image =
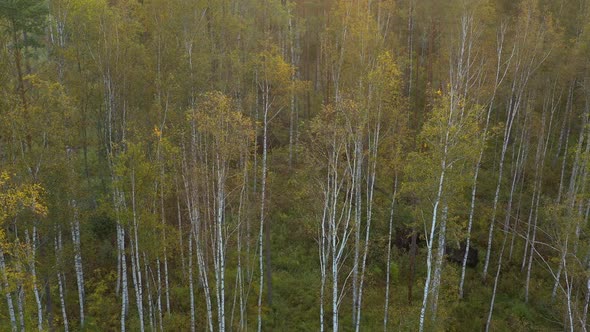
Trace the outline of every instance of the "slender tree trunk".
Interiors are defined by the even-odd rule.
[[[124,198],[123,194],[119,192],[118,188],[114,185],[113,192],[113,197],[116,216],[117,243],[118,253],[118,261],[119,265],[118,270],[120,270],[120,276],[118,273],[118,280],[117,285],[119,285],[119,280],[120,278],[121,290],[121,331],[124,332],[126,329],[126,321],[129,305],[129,300],[127,268],[125,246],[125,229],[121,223],[121,219],[120,212],[124,205]],[[115,182],[114,176],[112,180],[114,184]]]
[[[490,308],[486,322],[485,332],[489,332],[491,324],[493,311],[495,302],[496,293],[502,265],[502,260],[505,246],[507,238],[507,234],[505,231],[504,236],[504,238],[499,257],[498,261],[498,265],[495,278],[494,283],[491,300],[490,303]]]
[[[328,197],[329,193],[325,191],[324,205],[324,209],[323,216],[321,221],[320,240],[318,244],[319,246],[320,277],[320,309],[319,316],[320,328],[320,332],[325,332],[325,310],[324,306],[325,298],[325,292],[327,277],[327,265],[328,245],[326,237],[327,230],[326,227],[326,223],[328,203]]]
[[[364,282],[366,271],[367,256],[368,256],[370,240],[370,233],[373,214],[373,201],[376,177],[377,172],[379,139],[380,139],[381,113],[381,109],[379,109],[374,131],[372,136],[369,140],[369,158],[368,163],[369,173],[366,182],[366,218],[365,237],[359,286],[355,326],[356,332],[359,332],[362,307],[362,299]]]
[[[584,300],[584,304],[581,321],[581,324],[585,332],[586,330],[587,322],[588,310],[590,302],[590,275],[586,280],[586,292]],[[589,265],[587,262],[586,267],[588,270]]]
[[[57,274],[59,295],[60,299],[60,303],[62,314],[63,323],[65,332],[69,332],[69,324],[67,316],[67,310],[65,300],[65,278],[63,272],[63,252],[62,237],[61,226],[57,224],[56,230],[56,234],[54,238],[54,247],[56,255]]]
[[[356,163],[356,158],[349,159],[345,173],[340,177],[341,166],[339,160],[345,143],[338,140],[335,134],[329,148],[329,165],[327,173],[327,180],[325,190],[325,195],[326,223],[324,223],[326,238],[324,243],[326,246],[323,251],[324,257],[323,261],[327,264],[329,254],[331,262],[330,267],[331,281],[332,331],[337,332],[339,329],[339,309],[341,298],[339,294],[339,270],[342,264],[343,255],[347,254],[345,251],[350,236],[353,231],[351,225],[355,183],[356,177],[352,176],[355,166],[349,163]],[[340,205],[340,192],[346,195],[344,202]]]
[[[529,297],[529,289],[530,279],[532,267],[532,262],[535,252],[536,235],[537,231],[538,211],[540,196],[540,188],[536,192],[536,197],[534,207],[532,205],[531,209],[534,209],[534,221],[532,231],[532,237],[530,243],[530,248],[529,255],[527,272],[525,282],[525,303],[528,303]]]
[[[165,289],[166,311],[169,316],[170,314],[170,298],[169,285],[168,262],[167,242],[166,237],[166,220],[165,216],[164,195],[164,169],[162,168],[160,175],[160,205],[161,221],[163,229],[162,233],[164,242],[164,283]],[[161,283],[160,260],[158,256],[157,263],[158,285],[158,311],[160,322],[160,329],[163,330],[162,321],[163,317],[162,313],[161,304]],[[182,252],[182,239],[180,242],[181,246],[180,249]],[[183,266],[185,261],[182,261]]]
[[[211,297],[209,283],[205,262],[203,256],[203,250],[201,247],[200,241],[198,241],[194,233],[196,248],[197,261],[199,268],[199,273],[200,283],[203,285],[207,311],[208,326],[210,332],[214,331],[213,326],[213,314],[211,301]]]
[[[504,44],[504,38],[506,31],[506,26],[503,25],[500,29],[497,40],[496,57],[497,67],[496,65],[494,88],[487,109],[487,113],[486,120],[483,132],[483,140],[478,159],[475,168],[472,187],[471,203],[470,208],[467,234],[466,239],[466,247],[465,254],[463,258],[460,281],[459,292],[459,298],[464,298],[464,282],[466,270],[466,265],[471,243],[471,233],[475,208],[475,201],[477,190],[477,182],[485,148],[490,120],[498,88],[503,81],[508,69],[508,64],[510,63],[511,57],[508,60],[505,71],[502,74],[502,55]]]
[[[121,290],[122,282],[122,253],[120,239],[120,222],[118,216],[118,210],[117,212],[118,207],[114,204],[117,215],[116,225],[117,243],[117,277],[115,291],[116,295],[119,296]],[[113,202],[117,200],[117,198],[113,198]],[[114,191],[113,192],[113,196],[115,196]],[[123,315],[121,319],[124,319]],[[113,203],[116,204],[116,202]]]
[[[461,270],[461,274],[459,286],[459,298],[463,300],[464,294],[464,284],[466,271],[467,261],[470,249],[471,239],[471,234],[473,222],[475,207],[476,194],[477,190],[477,184],[479,172],[480,167],[483,156],[484,149],[482,146],[475,168],[472,187],[471,200],[469,213],[467,230],[466,241],[465,253],[462,260]]]
[[[150,330],[153,331],[155,330],[154,317],[153,300],[151,288],[148,271],[148,262],[146,258],[145,252],[143,253],[144,269],[144,273],[145,277],[144,278],[147,291],[148,307],[148,314]],[[139,273],[141,274],[141,270]]]
[[[448,207],[446,202],[443,207],[439,232],[438,237],[438,246],[436,259],[435,263],[434,274],[432,285],[432,314],[431,319],[434,323],[436,320],[438,305],[438,300],[440,289],[444,260],[446,241],[446,227],[448,216]]]
[[[171,314],[170,297],[169,276],[168,269],[168,263],[167,254],[165,251],[164,262],[164,274],[165,288],[166,306],[166,310],[168,315],[170,315]]]
[[[407,78],[408,85],[408,89],[407,93],[408,99],[411,103],[412,94],[413,70],[413,40],[414,20],[413,16],[414,8],[414,0],[409,0],[408,26],[408,39],[407,43],[408,53],[408,80]],[[409,117],[410,112],[408,112]]]
[[[392,196],[390,208],[389,226],[388,237],[388,242],[386,270],[386,283],[385,298],[384,313],[384,317],[383,321],[384,331],[387,331],[388,320],[389,314],[389,292],[390,288],[391,260],[391,251],[392,241],[393,225],[394,207],[397,194],[397,187],[398,179],[396,173],[394,181],[394,190]]]
[[[74,252],[74,265],[76,273],[76,277],[78,290],[79,309],[80,315],[80,326],[83,327],[85,319],[84,312],[85,293],[84,284],[84,275],[83,271],[81,251],[80,228],[79,218],[77,205],[75,200],[72,200],[71,204],[73,209],[73,218],[71,221],[71,232],[73,244]]]
[[[355,217],[355,229],[354,256],[352,276],[352,320],[355,331],[358,325],[357,320],[357,315],[359,304],[359,290],[358,279],[360,262],[359,257],[361,241],[362,209],[362,181],[361,183],[363,161],[362,150],[363,150],[361,137],[356,137],[354,144],[354,151],[355,165],[354,172],[355,182],[354,193],[355,201],[354,205]]]
[[[503,228],[505,232],[509,232],[512,227],[512,240],[514,240],[514,236],[517,231],[516,227],[518,224],[518,219],[517,217],[514,226],[511,226],[510,221],[512,218],[512,210],[514,194],[518,183],[522,182],[520,178],[524,178],[524,164],[526,161],[528,152],[527,141],[527,128],[526,130],[527,117],[525,116],[524,124],[520,140],[520,144],[518,146],[518,150],[517,155],[512,172],[512,179],[509,196],[506,209],[505,210],[505,222]],[[509,254],[509,261],[512,259],[513,241],[511,243]],[[518,213],[520,213],[521,198],[519,198],[519,202]],[[516,146],[516,141],[513,145]],[[513,150],[513,157],[515,153]]]
[[[572,109],[573,105],[573,93],[575,85],[575,79],[570,85],[566,106],[566,109],[562,128],[558,146],[556,155],[556,159],[558,158],[561,150],[562,142],[564,135],[565,137],[565,145],[564,152],[562,160],[561,168],[560,179],[556,201],[559,205],[563,193],[566,165],[568,157],[568,150],[570,134],[571,126],[569,120],[569,115]]]
[[[203,249],[200,242],[199,237],[201,233],[199,212],[197,191],[189,182],[187,176],[189,173],[186,157],[183,158],[184,175],[183,175],[186,194],[187,209],[191,223],[191,233],[190,237],[195,241],[195,252],[199,274],[199,281],[203,288],[203,294],[205,299],[207,314],[207,323],[209,331],[213,332],[213,317],[211,299],[207,270],[203,254]],[[192,279],[192,239],[189,242],[189,279]],[[192,142],[192,146],[196,146],[196,138],[193,134]],[[191,313],[194,309],[194,299],[193,302]],[[194,154],[192,158],[197,158]]]
[[[17,325],[12,295],[10,291],[8,279],[8,275],[5,262],[4,253],[0,245],[0,269],[2,273],[2,278],[3,286],[7,303],[7,306],[9,314],[11,326],[11,331],[16,332],[17,330]]]
[[[121,264],[121,281],[122,295],[121,318],[121,331],[124,332],[126,329],[126,318],[128,310],[129,303],[128,290],[127,271],[127,267],[125,249],[125,231],[118,220],[117,224],[118,242],[119,248],[119,252]]]
[[[438,187],[437,195],[434,202],[430,233],[429,233],[427,241],[427,273],[425,281],[424,292],[419,321],[419,331],[423,332],[427,307],[429,292],[430,294],[430,289],[432,269],[432,253],[433,245],[437,223],[438,208],[442,198],[446,167],[446,160],[443,159],[442,164]],[[445,156],[447,148],[445,144]]]
[[[217,289],[216,289],[218,308],[218,317],[219,331],[225,331],[225,241],[223,235],[223,228],[225,204],[225,163],[220,158],[219,154],[217,152],[216,157],[217,182],[216,203],[216,242],[215,246],[216,274],[216,281]]]
[[[526,265],[528,254],[529,245],[531,233],[531,226],[533,223],[533,216],[536,194],[535,190],[531,198],[531,204],[530,202],[531,207],[529,211],[529,215],[527,221],[527,228],[525,241],[524,248],[524,252],[522,257],[521,268],[521,272],[523,272],[526,266]]]
[[[135,291],[139,322],[139,327],[141,332],[144,332],[145,328],[144,320],[143,297],[142,275],[141,270],[141,264],[139,251],[138,222],[137,217],[136,200],[135,196],[136,192],[135,183],[135,170],[132,168],[131,175],[132,210],[133,230],[133,240],[131,244],[132,248],[131,256],[132,269],[132,273]]]
[[[161,269],[160,265],[161,265],[159,258],[156,259],[157,271],[156,269],[157,275],[157,320],[159,324],[160,331],[163,331],[163,322],[162,301],[162,289],[161,284],[162,286],[161,273]]]
[[[590,150],[590,136],[588,136],[588,131],[584,129],[587,126],[590,109],[590,107],[586,107],[583,117],[583,125],[580,131],[575,155],[571,171],[569,187],[567,194],[567,206],[569,216],[574,216],[574,208],[576,203],[576,199],[579,189],[583,195],[585,189],[580,190],[579,186],[581,182],[584,189],[587,176],[586,165],[587,161],[582,159],[582,152],[585,156]],[[561,276],[568,251],[567,244],[562,250],[562,257],[559,264],[552,293],[552,300],[555,298],[557,289],[560,284]],[[579,220],[576,227],[576,244],[579,234]],[[568,226],[566,233],[566,240],[571,230]],[[564,154],[564,160],[563,167],[565,167],[565,160],[568,154]],[[585,146],[584,151],[581,151],[585,141]],[[582,170],[582,174],[580,177],[580,170]],[[582,217],[580,212],[578,218]],[[563,176],[563,169],[562,171],[562,178]]]
[[[535,215],[533,229],[532,240],[530,244],[530,253],[526,279],[525,284],[525,302],[528,303],[529,295],[529,287],[532,264],[533,257],[535,253],[536,236],[537,230],[538,213],[540,197],[542,192],[541,188],[542,186],[544,165],[546,157],[547,146],[549,145],[549,139],[551,135],[552,123],[555,108],[552,109],[548,129],[545,129],[545,109],[543,115],[542,126],[543,126],[538,145],[535,169],[535,191],[537,194],[535,205],[534,207],[535,211]]]
[[[483,280],[485,281],[487,276],[493,240],[494,229],[502,182],[505,158],[513,127],[516,117],[520,110],[524,97],[529,78],[535,70],[533,66],[535,57],[532,56],[527,68],[523,68],[522,59],[518,59],[515,70],[515,78],[511,87],[511,96],[508,102],[507,108],[506,121],[504,127],[503,141],[498,168],[498,178],[493,202],[492,215],[488,232],[488,238],[483,271]],[[527,34],[524,32],[525,39]],[[514,50],[510,58],[511,60]]]
[[[523,173],[520,178],[518,203],[516,217],[516,222],[515,222],[511,240],[509,255],[509,261],[512,261],[514,245],[517,232],[520,222],[523,208],[522,207],[522,199],[525,180],[525,172],[523,169]]]
[[[186,278],[186,269],[184,251],[183,231],[182,222],[181,206],[179,205],[181,204],[180,199],[180,193],[178,187],[178,182],[176,185],[176,191],[177,201],[176,199],[177,207],[177,213],[178,229],[179,239],[178,246],[180,250],[183,276]],[[168,301],[167,304],[168,306]]]
[[[269,104],[267,92],[265,90],[264,97],[263,132],[263,143],[262,166],[260,197],[261,197],[260,208],[260,226],[258,243],[259,241],[259,270],[260,274],[259,285],[258,308],[258,331],[262,332],[262,300],[264,281],[264,260],[263,255],[265,228],[269,227],[265,225],[266,184],[267,168],[268,122]],[[266,240],[266,254],[267,278],[270,277],[270,271],[267,270],[270,268],[270,242],[269,244],[270,235],[267,228]],[[271,306],[272,292],[272,284],[271,280],[267,280],[267,289],[268,305]]]
[[[333,310],[332,315],[333,315],[332,320],[332,330],[335,332],[339,331],[339,321],[338,312],[339,314],[338,308],[339,304],[338,287],[338,261],[332,258],[332,267],[331,271],[332,275],[332,306]],[[332,234],[332,241],[333,245],[332,248],[332,252],[337,251],[335,246],[337,234]]]
[[[195,332],[196,328],[195,313],[194,287],[193,276],[193,243],[192,236],[189,236],[188,245],[189,255],[188,259],[189,259],[188,265],[189,287],[190,308],[191,326],[191,332]]]
[[[483,271],[483,279],[486,280],[488,270],[493,238],[493,234],[496,218],[496,214],[500,196],[500,191],[502,182],[504,166],[505,157],[512,130],[512,126],[517,112],[517,108],[510,107],[508,114],[504,132],[504,139],[501,152],[499,164],[498,177],[494,198],[493,202],[492,215],[488,233],[488,241]]]
[[[330,233],[330,204],[332,195],[331,170],[328,170],[326,179],[326,183],[323,187],[323,191],[324,200],[322,218],[320,222],[319,239],[318,239],[320,271],[320,332],[325,332],[325,306],[324,304],[326,295],[325,294],[327,279],[328,262],[330,253],[330,246],[331,242],[329,241]]]
[[[33,291],[35,299],[37,306],[37,323],[39,331],[43,331],[43,315],[42,306],[37,284],[36,261],[37,239],[37,233],[36,226],[33,226],[32,242],[29,235],[28,229],[25,229],[25,234],[27,245],[30,251],[29,256],[29,266],[31,273],[32,279]]]
[[[24,308],[24,288],[21,280],[20,279],[17,283],[17,305],[19,320],[20,327],[21,331],[25,331],[25,322],[24,315],[25,317]],[[22,272],[21,268],[17,265],[17,272]]]
[[[135,243],[133,238],[130,241],[130,246],[131,250],[130,254],[131,260],[131,264],[132,280],[135,293],[136,307],[138,311],[138,317],[141,331],[143,332],[144,328],[143,319],[143,295],[140,296],[140,290],[139,286],[138,275],[142,272],[139,270],[140,264],[139,265],[136,260]]]
[[[551,297],[552,301],[554,301],[557,294],[557,291],[560,285],[561,275],[563,271],[563,265],[568,251],[567,242],[569,236],[569,232],[567,233],[566,234],[566,239],[565,244],[563,248],[561,248],[562,252],[561,253],[560,261],[556,275],[554,285],[552,289],[552,293]]]
[[[244,272],[242,260],[243,251],[242,246],[243,228],[242,224],[245,218],[246,226],[245,233],[249,232],[248,222],[249,216],[245,215],[245,217],[243,212],[245,204],[247,201],[248,177],[248,153],[244,153],[242,157],[243,177],[242,188],[241,188],[238,212],[238,223],[237,246],[237,278],[239,302],[240,318],[239,330],[245,330],[247,322],[246,301],[244,297]],[[249,255],[247,251],[245,255]]]
[[[566,282],[566,291],[567,313],[567,321],[565,325],[568,323],[570,332],[574,332],[574,317],[572,309],[572,292],[573,284],[572,286],[573,281],[573,277],[569,278],[567,271],[567,267],[565,267],[565,274],[564,278]],[[565,266],[566,262],[564,262]]]
[[[291,78],[292,83],[291,84],[290,108],[289,123],[289,168],[291,168],[294,157],[295,139],[295,127],[296,111],[295,94],[294,90],[295,86],[295,79],[296,73],[294,69]],[[289,32],[290,61],[291,66],[296,69],[296,64],[294,42],[295,34],[294,29],[294,25],[292,21],[291,13],[289,12],[288,26]]]

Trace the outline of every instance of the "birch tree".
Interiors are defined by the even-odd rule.
[[[510,77],[511,81],[509,97],[506,103],[506,120],[504,121],[503,138],[498,165],[498,178],[493,201],[492,214],[489,228],[487,245],[483,271],[483,278],[486,279],[488,270],[493,238],[493,234],[497,213],[507,151],[517,116],[525,103],[527,89],[532,76],[542,63],[546,60],[549,53],[542,50],[543,39],[546,33],[543,27],[538,25],[535,19],[537,14],[537,10],[534,3],[530,2],[522,3],[522,17],[515,29],[521,32],[514,42],[515,47],[514,56],[511,62],[513,67]]]
[[[443,96],[441,91],[429,119],[423,127],[420,136],[425,151],[421,153],[415,153],[411,155],[409,165],[406,172],[413,175],[407,185],[406,191],[419,193],[432,202],[431,212],[423,211],[424,215],[429,217],[430,222],[424,220],[427,252],[426,265],[427,265],[423,299],[420,313],[419,330],[423,331],[426,325],[426,314],[430,296],[435,300],[438,295],[443,262],[441,258],[445,248],[445,231],[449,217],[448,207],[451,202],[451,197],[461,190],[462,178],[469,174],[468,168],[474,163],[476,157],[472,145],[478,138],[477,134],[478,130],[480,107],[472,107],[461,111],[460,105],[461,99],[451,90]],[[439,240],[437,251],[439,258],[434,262],[435,239],[437,235]],[[436,316],[436,301],[434,301],[431,315]]]
[[[269,129],[270,123],[286,106],[289,95],[289,90],[292,89],[293,68],[280,56],[272,45],[268,45],[269,49],[259,54],[254,64],[254,68],[257,79],[257,87],[261,102],[259,106],[262,111],[262,144],[261,169],[259,233],[258,240],[259,264],[258,323],[258,331],[262,330],[262,301],[264,280],[266,276],[267,304],[272,306],[272,285],[271,248],[270,220],[266,220],[267,192],[268,159]]]
[[[359,161],[355,159],[355,144],[354,137],[350,133],[350,129],[356,131],[361,130],[362,124],[355,123],[359,113],[358,107],[353,101],[347,100],[339,103],[335,106],[329,105],[325,107],[320,117],[315,120],[312,130],[316,147],[316,157],[324,167],[318,184],[322,191],[323,197],[323,205],[318,236],[321,274],[320,305],[320,329],[324,329],[324,300],[325,292],[324,287],[328,288],[328,294],[330,294],[332,314],[332,331],[338,331],[340,327],[339,316],[339,310],[344,294],[344,282],[340,280],[340,271],[344,264],[348,248],[347,244],[353,232],[353,210],[354,188],[356,178],[354,174]],[[329,281],[331,285],[326,285]]]
[[[254,136],[251,123],[238,112],[230,99],[218,92],[204,94],[202,102],[198,106],[198,111],[196,115],[197,128],[202,136],[201,138],[206,144],[206,148],[202,153],[211,164],[205,164],[205,172],[209,173],[206,179],[211,179],[212,183],[206,187],[212,191],[211,196],[215,199],[210,209],[213,213],[212,229],[213,233],[211,247],[213,254],[213,259],[216,288],[218,328],[221,332],[226,329],[225,278],[228,234],[234,230],[229,226],[232,215],[228,215],[227,206],[228,197],[230,192],[237,189],[230,187],[230,178],[241,174],[241,170],[237,170],[237,174],[231,168],[231,164],[239,160],[250,148],[249,144]],[[238,187],[244,183],[237,182]]]

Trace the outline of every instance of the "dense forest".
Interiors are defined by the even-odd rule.
[[[206,331],[354,331],[587,331],[590,290],[590,1],[579,0],[0,0],[0,331]]]

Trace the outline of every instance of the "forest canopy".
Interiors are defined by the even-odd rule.
[[[590,3],[585,0],[325,0],[0,0],[0,331],[228,331],[388,331],[586,331],[590,293]]]

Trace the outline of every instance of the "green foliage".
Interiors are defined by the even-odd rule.
[[[14,178],[11,178],[10,174],[4,171],[0,173],[0,223],[6,222],[6,219],[10,217],[14,217],[16,214],[25,209],[29,209],[38,216],[43,216],[47,214],[47,210],[43,203],[42,197],[43,189],[39,184],[26,184],[22,185],[14,182]]]
[[[258,278],[262,124],[268,128],[268,166],[265,219],[270,226],[271,278],[274,292],[272,306],[262,298],[263,330],[300,331],[319,330],[320,269],[318,247],[326,197],[335,192],[337,242],[347,240],[339,268],[340,330],[353,330],[352,274],[354,251],[362,252],[366,232],[370,230],[360,330],[382,330],[386,274],[390,274],[389,330],[416,331],[426,270],[424,240],[436,199],[448,209],[446,239],[452,246],[465,240],[475,167],[480,158],[471,242],[483,260],[493,212],[497,222],[511,221],[506,230],[497,223],[491,254],[491,270],[498,268],[502,232],[509,231],[499,278],[491,330],[560,330],[568,327],[568,308],[572,309],[575,330],[582,330],[588,277],[589,120],[588,57],[590,46],[589,4],[582,1],[383,1],[77,0],[0,0],[0,246],[3,263],[0,267],[0,329],[11,330],[7,298],[11,296],[18,320],[19,291],[22,287],[25,329],[37,329],[35,286],[41,295],[42,329],[63,329],[62,309],[68,314],[70,330],[108,331],[120,329],[122,299],[119,258],[126,254],[129,290],[128,329],[137,331],[141,324],[135,301],[138,274],[143,281],[144,326],[150,326],[149,292],[156,329],[190,331],[193,308],[198,329],[207,327],[205,278],[212,301],[213,327],[217,329],[220,258],[223,254],[227,330],[256,329]],[[480,281],[481,265],[466,272],[465,298],[458,300],[460,266],[444,261],[436,321],[426,323],[429,330],[478,331],[486,324],[494,280]],[[393,211],[393,243],[398,228],[419,232],[419,248],[415,258],[403,248],[388,248],[390,202],[395,189],[398,193]],[[81,253],[84,278],[86,323],[81,327],[75,259]],[[529,285],[529,303],[524,302],[524,289],[533,231],[536,235]],[[195,308],[189,303],[189,238],[192,246]],[[506,126],[512,126],[501,177],[498,167]],[[73,239],[75,222],[79,221],[81,246],[79,253]],[[325,305],[325,328],[331,329],[332,309]],[[57,275],[65,275],[65,292],[58,290]],[[131,255],[140,258],[141,271],[135,273]],[[551,297],[557,271],[561,272],[555,298]],[[522,172],[516,162],[520,149],[525,157]],[[487,134],[482,135],[488,109],[491,115]],[[495,190],[499,182],[498,206],[494,206]],[[394,253],[387,272],[388,249]],[[240,299],[246,320],[240,322]],[[518,109],[513,124],[508,112]],[[411,305],[407,295],[410,284],[413,288]],[[51,307],[54,326],[47,324]]]
[[[117,330],[120,326],[119,322],[120,314],[112,285],[116,280],[116,273],[113,271],[107,272],[99,270],[95,270],[91,275],[92,276],[88,282],[88,307],[89,321],[86,329],[90,331],[106,330]]]
[[[48,14],[48,10],[46,2],[43,0],[2,0],[0,3],[0,17],[8,21],[8,27],[12,33],[24,32],[37,33],[41,33],[44,27],[46,15]]]

